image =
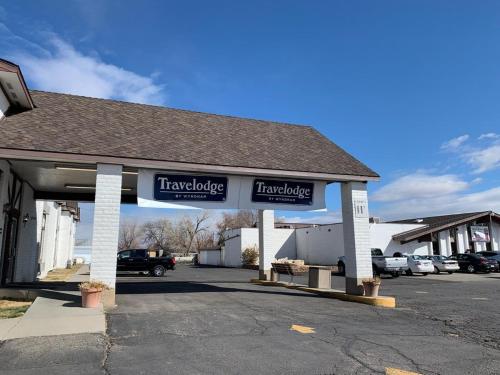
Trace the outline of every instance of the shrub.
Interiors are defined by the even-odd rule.
[[[98,281],[89,281],[87,282],[83,282],[79,284],[79,289],[82,290],[96,289],[102,291],[102,290],[106,290],[109,288],[108,287],[104,282]]]
[[[243,265],[256,265],[258,261],[259,257],[259,252],[258,247],[254,246],[252,247],[248,247],[243,251],[241,256]]]

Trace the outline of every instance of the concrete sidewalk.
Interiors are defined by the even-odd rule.
[[[80,292],[73,290],[42,289],[27,291],[28,295],[35,294],[37,297],[34,302],[25,315],[19,318],[0,320],[0,340],[7,340],[17,338],[21,338],[39,336],[47,336],[62,335],[84,333],[104,333],[106,329],[105,315],[102,306],[94,309],[86,308],[82,308],[80,302]],[[88,279],[88,266],[83,266],[70,280],[70,282],[80,282]]]

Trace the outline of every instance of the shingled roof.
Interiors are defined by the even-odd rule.
[[[500,216],[492,211],[483,211],[481,212],[463,213],[438,216],[426,217],[414,219],[409,219],[392,221],[388,223],[411,224],[421,224],[425,226],[397,234],[393,236],[393,240],[404,242],[412,241],[428,234],[444,230],[482,218],[486,216],[490,216],[496,220],[500,220]]]
[[[212,165],[347,175],[376,178],[377,174],[311,127],[217,115],[148,105],[37,91],[30,91],[36,109],[10,115],[0,121],[0,148],[151,160]]]

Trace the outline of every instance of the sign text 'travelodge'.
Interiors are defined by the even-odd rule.
[[[227,177],[192,175],[186,175],[156,174],[154,178],[154,199],[162,201],[225,201],[227,193]]]
[[[309,205],[313,205],[313,196],[314,184],[312,183],[299,181],[273,180],[255,179],[253,183],[252,192],[252,201],[255,202],[267,203],[284,204]]]

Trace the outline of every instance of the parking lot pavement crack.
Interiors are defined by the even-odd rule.
[[[412,358],[405,354],[400,350],[392,345],[378,342],[374,342],[366,339],[357,337],[357,340],[363,342],[373,345],[388,348],[392,350],[407,361],[413,366],[414,366],[417,371],[420,372],[428,374],[437,374],[439,373],[432,372],[426,369],[422,369],[420,364],[418,363]]]
[[[111,375],[111,373],[108,365],[109,365],[108,361],[113,345],[113,341],[111,337],[107,334],[104,335],[104,340],[105,346],[104,355],[101,364],[101,368],[102,368],[105,375]],[[109,327],[109,320],[106,325]],[[108,316],[107,318],[106,316],[106,320],[108,320]]]
[[[355,354],[352,353],[352,347],[357,340],[358,339],[346,338],[347,340],[346,344],[340,346],[340,348],[343,354],[347,356],[350,359],[357,363],[365,369],[369,370],[372,374],[376,373],[381,374],[385,373],[376,369],[371,366],[367,363],[358,358]],[[317,340],[328,344],[338,348],[338,342],[332,342],[316,335],[312,335],[313,338]]]

